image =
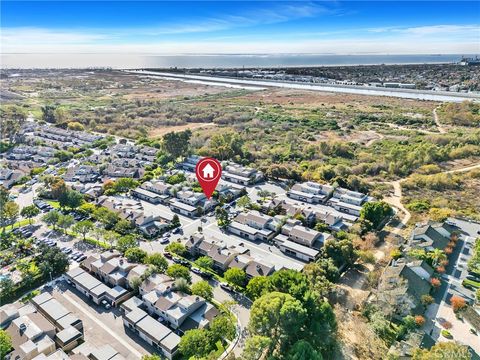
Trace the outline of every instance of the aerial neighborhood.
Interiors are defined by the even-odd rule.
[[[462,198],[467,210],[452,211],[461,185],[476,186],[479,179],[475,163],[469,157],[453,158],[460,150],[474,154],[475,140],[463,135],[469,143],[461,150],[459,137],[449,149],[454,166],[416,163],[420,156],[408,147],[404,127],[396,138],[401,144],[378,156],[383,137],[363,141],[369,144],[321,142],[312,136],[302,151],[293,139],[265,157],[263,163],[254,160],[258,145],[240,141],[236,132],[223,131],[208,140],[184,126],[156,137],[134,136],[114,131],[95,131],[77,121],[64,122],[48,121],[53,105],[44,105],[39,112],[25,115],[1,145],[0,163],[1,237],[0,258],[0,347],[3,360],[120,360],[124,359],[233,360],[407,359],[420,360],[437,351],[459,351],[459,359],[479,359],[480,302],[480,225],[469,195]],[[211,195],[203,189],[202,181],[215,179],[217,169],[208,164],[198,176],[197,164],[214,157],[223,171]],[[434,156],[423,142],[423,159],[445,156],[446,149]],[[446,140],[429,130],[422,133],[442,145]],[[19,116],[15,104],[5,116]],[[283,158],[294,159],[295,168],[284,164]],[[390,159],[389,165],[381,164],[376,156]],[[263,131],[266,138],[275,131],[266,126]],[[364,163],[353,164],[353,157],[367,159]],[[421,169],[412,176],[407,165]],[[272,123],[285,121],[272,115]],[[362,137],[372,133],[362,128]]]

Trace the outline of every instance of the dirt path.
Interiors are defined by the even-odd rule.
[[[402,201],[402,193],[401,182],[405,181],[408,178],[404,178],[399,180],[391,182],[386,182],[386,184],[393,186],[394,192],[392,196],[384,198],[384,200],[391,205],[402,211],[405,215],[401,220],[395,227],[395,229],[391,232],[398,234],[407,224],[411,217],[411,213],[403,206]],[[475,169],[480,168],[480,162],[479,164],[471,165],[465,167],[444,171],[442,173],[450,174],[455,173],[467,172]]]
[[[438,107],[433,110],[433,112],[434,120],[438,129],[439,132],[443,134],[448,132],[446,130],[443,126],[442,126],[439,120],[439,118],[437,112]]]

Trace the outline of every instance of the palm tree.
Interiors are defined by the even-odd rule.
[[[429,252],[428,256],[432,261],[433,266],[435,267],[442,261],[447,259],[447,257],[443,251],[439,249],[434,249],[433,251]]]

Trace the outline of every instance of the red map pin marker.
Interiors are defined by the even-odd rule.
[[[221,177],[222,170],[221,165],[219,161],[213,158],[204,158],[197,162],[196,169],[196,176],[199,183],[202,188],[204,193],[208,199],[210,199]]]

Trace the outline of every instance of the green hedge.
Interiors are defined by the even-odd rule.
[[[465,279],[462,281],[462,285],[465,287],[469,287],[480,288],[480,282],[475,281],[467,279]]]

